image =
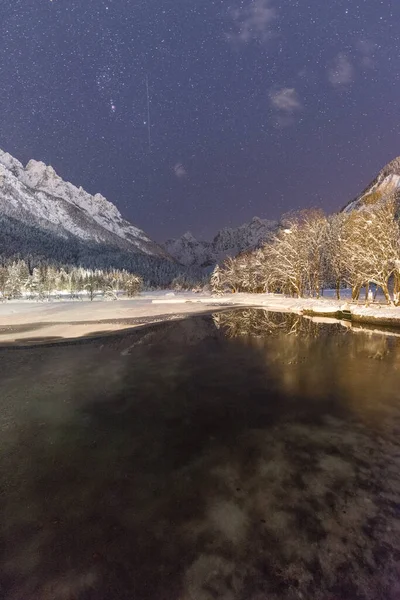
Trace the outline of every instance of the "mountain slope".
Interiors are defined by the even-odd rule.
[[[253,249],[269,239],[277,231],[278,223],[274,221],[264,220],[255,216],[251,221],[236,228],[226,228],[219,231],[211,242],[203,241],[199,241],[189,232],[185,234],[180,238],[168,240],[164,245],[165,248],[177,261],[186,266],[206,267],[211,266],[221,261],[228,256],[234,256],[243,251],[249,249]]]
[[[361,194],[351,201],[343,208],[343,212],[348,212],[359,209],[364,205],[395,194],[394,195],[400,199],[400,157],[397,157],[385,166]]]
[[[206,266],[213,263],[214,259],[213,251],[210,242],[202,241],[198,241],[189,231],[179,238],[167,240],[164,245],[167,252],[172,256],[181,264],[189,267],[192,266]]]
[[[33,228],[66,242],[75,242],[79,245],[89,246],[95,251],[97,247],[111,251],[125,252],[131,254],[140,254],[172,260],[165,250],[155,243],[142,231],[131,224],[123,218],[116,207],[99,194],[93,196],[59,177],[51,166],[32,160],[24,167],[20,162],[7,153],[0,150],[0,218],[13,221],[14,227],[18,222],[23,227]]]

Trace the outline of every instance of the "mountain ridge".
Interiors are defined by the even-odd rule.
[[[234,228],[224,228],[218,231],[211,241],[198,240],[188,231],[179,238],[167,240],[164,244],[164,248],[179,262],[188,267],[210,267],[223,260],[228,256],[234,256],[246,250],[250,250],[269,240],[273,234],[277,231],[279,225],[277,221],[273,221],[257,217],[253,217],[251,221]]]
[[[149,269],[151,261],[167,262],[176,266],[208,268],[231,256],[253,249],[268,241],[279,230],[279,222],[255,217],[249,222],[236,227],[226,227],[218,231],[211,241],[198,240],[188,231],[179,238],[167,240],[164,244],[157,244],[140,229],[123,218],[116,206],[99,193],[91,195],[82,188],[62,179],[56,172],[53,167],[32,159],[25,166],[10,154],[0,149],[0,225],[2,233],[0,240],[0,254],[8,258],[26,253],[46,259],[55,258],[62,261],[63,252],[70,262],[78,263],[83,260],[90,265],[140,269],[140,263],[144,261]],[[343,213],[358,210],[364,205],[393,194],[400,200],[400,156],[384,166],[373,180],[361,193],[342,208]]]
[[[358,196],[349,202],[343,207],[341,212],[350,212],[359,209],[365,204],[371,201],[373,202],[377,199],[383,198],[393,194],[400,200],[400,156],[395,158],[383,167],[376,176]]]
[[[182,274],[182,267],[163,247],[152,240],[141,230],[122,217],[116,206],[100,194],[92,195],[59,177],[53,168],[38,161],[30,160],[25,167],[13,156],[0,149],[0,258],[4,262],[21,258],[27,261],[30,269],[42,263],[70,266],[76,265],[92,269],[124,269],[142,276],[151,285],[168,285],[176,277]]]
[[[104,244],[119,250],[171,259],[163,248],[154,242],[140,229],[136,227],[123,218],[116,206],[100,194],[92,195],[59,177],[53,168],[39,161],[30,160],[25,167],[16,159],[0,149],[0,213],[30,225],[34,224],[50,231],[57,236],[65,239],[74,237],[94,243]]]

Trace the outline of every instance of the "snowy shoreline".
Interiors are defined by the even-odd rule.
[[[239,293],[216,297],[210,296],[206,297],[200,296],[195,299],[197,303],[211,302],[215,305],[230,306],[235,307],[239,306],[259,308],[274,311],[282,311],[311,316],[324,316],[339,319],[343,319],[343,312],[353,323],[361,323],[400,327],[400,307],[390,306],[385,304],[375,303],[369,305],[354,303],[345,298],[338,300],[332,297],[320,298],[291,298],[276,294],[253,294]],[[156,300],[157,303],[172,304],[184,303],[189,300],[177,297]]]
[[[342,320],[344,310],[350,323],[394,327],[400,327],[400,308],[375,303],[369,307],[329,297],[318,299],[295,299],[272,294],[248,294],[242,293],[217,296],[189,292],[175,293],[165,292],[144,293],[134,299],[122,299],[115,302],[97,301],[57,301],[41,303],[26,301],[12,301],[0,305],[0,345],[15,344],[53,342],[92,336],[99,336],[151,323],[165,321],[228,308],[261,308],[265,310],[294,313],[317,318],[326,317],[333,320]]]

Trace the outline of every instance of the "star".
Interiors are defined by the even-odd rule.
[[[200,2],[161,0],[156,11],[150,2],[131,0],[45,0],[34,2],[0,0],[0,12],[7,16],[0,20],[0,147],[27,162],[30,158],[54,162],[71,180],[89,188],[94,185],[122,208],[125,216],[157,239],[179,236],[188,228],[211,237],[230,220],[239,225],[256,215],[278,220],[282,213],[311,202],[310,197],[322,197],[326,212],[335,212],[384,164],[400,153],[396,113],[400,91],[400,77],[394,67],[400,53],[396,25],[400,20],[400,2],[340,0],[322,3],[300,0],[241,0]],[[170,205],[164,201],[170,184],[174,195]],[[60,144],[68,131],[67,151]],[[108,168],[111,152],[114,172]],[[157,208],[157,220],[149,215]],[[132,194],[132,177],[137,181]]]

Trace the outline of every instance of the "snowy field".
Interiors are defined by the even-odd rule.
[[[97,335],[128,329],[143,324],[169,320],[212,310],[212,306],[208,302],[198,303],[191,301],[195,294],[187,295],[183,298],[176,297],[175,303],[164,303],[160,301],[169,299],[168,292],[161,293],[144,294],[136,298],[130,299],[123,298],[116,301],[94,301],[84,300],[72,301],[68,300],[44,302],[18,301],[18,300],[0,304],[0,344],[51,341]]]
[[[46,302],[37,302],[18,300],[0,304],[0,343],[31,343],[41,341],[52,341],[103,334],[130,328],[143,324],[179,318],[193,314],[209,312],[218,308],[233,306],[259,307],[266,310],[292,312],[301,314],[305,311],[309,314],[335,317],[342,310],[350,311],[354,322],[400,326],[400,308],[386,306],[378,301],[367,307],[361,302],[358,304],[348,301],[349,292],[345,290],[340,301],[336,299],[333,291],[328,291],[322,299],[295,299],[272,294],[231,294],[218,297],[203,293],[199,294],[190,292],[173,293],[167,291],[144,293],[133,299],[122,298],[117,301],[57,300]]]

